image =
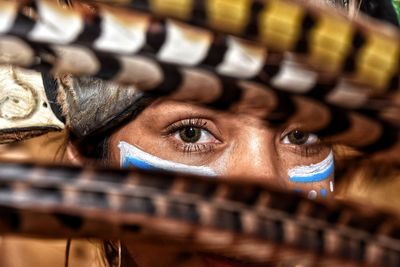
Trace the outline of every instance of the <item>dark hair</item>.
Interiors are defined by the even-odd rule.
[[[71,132],[69,134],[69,140],[77,149],[80,154],[81,155],[94,163],[106,166],[110,166],[109,155],[109,141],[112,134],[137,117],[137,116],[156,98],[150,95],[145,95],[135,102],[135,106],[131,109],[129,114],[115,126],[102,131],[99,131],[80,139]],[[119,251],[121,248],[121,267],[136,267],[137,265],[124,244],[110,240],[103,240],[100,244],[101,261],[111,267],[117,267],[119,262]]]
[[[112,267],[118,267],[119,261],[121,261],[121,267],[138,267],[138,266],[134,259],[129,253],[128,249],[127,248],[123,243],[111,241],[112,240],[105,240],[101,243],[100,250],[101,251],[103,258],[103,262],[109,266]],[[121,250],[121,259],[118,257],[120,257],[119,252],[120,248]],[[121,247],[118,246],[121,245]]]
[[[124,126],[128,123],[136,118],[155,98],[151,96],[143,96],[140,100],[136,102],[134,108],[129,115],[124,118],[118,125],[103,131],[97,132],[93,134],[89,135],[82,139],[77,138],[72,132],[70,135],[70,141],[75,145],[78,150],[80,154],[86,158],[95,160],[100,159],[102,164],[108,164],[109,154],[108,145],[110,136],[116,131]]]
[[[82,140],[74,140],[73,135],[72,136],[71,142],[75,143],[76,146],[79,152],[82,155],[102,165],[107,166],[110,164],[109,159],[109,142],[111,134],[134,118],[145,108],[145,104],[144,106],[138,107],[138,112],[137,112],[122,124],[115,128],[109,130],[101,134],[86,138]],[[135,262],[134,258],[130,255],[126,247],[123,243],[116,242],[112,240],[104,240],[100,242],[100,253],[101,261],[105,264],[111,267],[118,267],[119,261],[121,259],[121,267],[134,267],[138,266]],[[121,251],[121,255],[119,255],[119,248]],[[119,245],[122,247],[120,249]]]
[[[399,23],[399,19],[396,13],[395,7],[391,0],[370,0],[366,1],[361,1],[360,4],[360,11],[364,12],[370,16],[392,24],[396,26],[400,26]]]

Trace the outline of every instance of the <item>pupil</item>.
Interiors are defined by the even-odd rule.
[[[185,128],[180,130],[179,134],[181,139],[185,142],[190,143],[194,143],[200,140],[201,134],[201,130],[197,128],[193,127],[187,127]]]
[[[185,129],[185,133],[186,137],[190,138],[190,139],[196,136],[196,130],[192,127]]]
[[[304,144],[307,140],[309,136],[309,134],[296,130],[296,131],[291,132],[288,137],[289,137],[289,141],[293,144],[300,145]]]
[[[293,134],[295,138],[296,139],[301,140],[303,139],[305,135],[304,133],[299,131],[295,131]]]

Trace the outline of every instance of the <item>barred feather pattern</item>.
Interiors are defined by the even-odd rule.
[[[303,79],[303,83],[299,86],[299,79],[285,82],[277,81],[276,75],[282,74],[282,57],[276,57],[277,49],[255,43],[250,43],[245,40],[199,28],[195,28],[176,23],[154,22],[150,16],[135,12],[128,12],[102,5],[93,7],[94,11],[90,15],[79,8],[65,10],[53,1],[36,1],[34,5],[25,6],[7,2],[3,3],[4,26],[0,31],[4,34],[17,35],[35,42],[43,42],[61,44],[77,44],[100,51],[127,54],[153,54],[157,60],[188,66],[204,65],[216,69],[218,74],[240,78],[252,78],[287,91],[307,93],[311,91],[318,91],[323,94],[331,91],[352,90],[360,95],[357,100],[345,104],[358,109],[368,95],[383,94],[399,88],[398,60],[399,56],[399,33],[386,25],[387,31],[375,32],[367,23],[355,25],[334,13],[328,13],[332,18],[320,17],[321,22],[309,22],[309,33],[320,29],[321,33],[314,33],[330,37],[320,42],[329,42],[330,47],[315,47],[309,53],[320,53],[321,63],[311,62],[314,70],[307,69],[302,63],[289,61],[293,70],[291,75],[296,75],[296,70]],[[328,60],[330,56],[332,60],[370,70],[367,76],[357,79],[355,77],[342,79],[345,75],[331,69],[334,64]],[[340,49],[334,42],[348,47],[353,53],[342,51],[343,55],[336,55]],[[302,32],[300,42],[312,42],[313,36],[307,37],[308,32]],[[115,72],[119,72],[118,68],[124,67],[110,59],[108,62]],[[285,5],[271,10],[270,16],[278,16]],[[85,73],[95,75],[99,69],[92,61],[92,68]],[[364,28],[372,37],[356,32],[355,27]],[[366,56],[372,65],[363,65],[355,59],[363,60]],[[281,42],[274,32],[268,42]],[[354,42],[359,43],[357,49],[351,46],[352,33],[354,33]],[[379,67],[379,72],[387,71],[393,74],[378,74],[371,76]],[[371,82],[386,83],[386,87],[374,86]],[[313,47],[318,44],[306,43],[304,47]],[[195,10],[193,14],[204,13],[206,10]],[[352,59],[344,59],[344,54],[351,54]],[[144,5],[143,1],[134,1],[135,5]],[[26,16],[26,9],[36,15]],[[238,5],[243,1],[233,1],[232,6]],[[314,55],[307,55],[302,59],[312,59]],[[333,26],[342,30],[336,34]],[[361,82],[361,88],[351,85]],[[389,77],[386,82],[382,81],[382,76]],[[328,100],[340,105],[342,101]],[[301,51],[293,51],[298,55],[302,55]],[[242,13],[248,9],[243,6]],[[377,90],[370,90],[362,88],[374,88]],[[132,82],[127,79],[120,82]],[[216,1],[216,9],[220,2]],[[376,63],[382,62],[384,67]],[[375,40],[381,40],[375,45]],[[279,52],[291,51],[287,49]],[[371,39],[372,45],[367,41]],[[359,56],[357,50],[361,51]]]
[[[306,55],[310,62],[320,70],[331,71],[340,76],[351,74],[356,82],[376,88],[384,89],[379,84],[394,88],[399,88],[399,34],[398,30],[387,25],[381,24],[377,21],[369,21],[365,18],[360,20],[348,20],[341,14],[332,8],[316,5],[316,1],[241,0],[234,1],[224,0],[210,1],[192,0],[173,0],[169,1],[147,0],[139,1],[122,1],[126,7],[166,17],[172,17],[199,26],[236,35],[244,38],[259,41],[274,51],[292,51],[300,55]],[[382,76],[373,70],[382,66],[386,69],[381,72],[388,71],[392,74]],[[331,2],[349,7],[347,1],[326,1]],[[373,77],[366,77],[367,73],[374,76],[375,82],[371,81]],[[383,47],[390,49],[383,52]],[[112,1],[94,1],[98,2],[114,2]],[[378,30],[381,26],[385,31]],[[384,57],[389,61],[384,63]]]
[[[245,179],[232,181],[226,178],[212,179],[173,173],[146,172],[130,170],[107,170],[59,166],[41,166],[33,164],[3,163],[0,167],[0,233],[37,235],[55,238],[71,237],[132,238],[151,240],[163,237],[179,246],[185,244],[184,249],[191,251],[212,252],[256,263],[276,262],[282,260],[307,266],[400,266],[400,242],[399,237],[400,223],[398,214],[387,213],[353,203],[337,202],[327,203],[311,201],[296,194],[285,192],[271,186],[255,183]]]
[[[303,77],[313,77],[313,72],[279,52],[269,52],[263,46],[238,40],[228,36],[219,36],[207,31],[167,22],[151,22],[148,16],[137,14],[136,16],[101,5],[98,12],[88,18],[76,9],[63,9],[51,1],[40,0],[27,9],[35,15],[26,16],[26,7],[13,2],[2,2],[3,18],[6,22],[0,31],[7,34],[0,38],[4,62],[57,73],[71,73],[75,75],[89,75],[135,85],[141,90],[154,92],[160,95],[168,95],[177,100],[193,100],[220,109],[228,109],[242,100],[248,87],[272,93],[275,99],[267,99],[264,104],[266,111],[261,117],[269,121],[283,123],[294,117],[301,118],[310,118],[307,122],[311,130],[323,135],[339,136],[335,141],[354,146],[365,152],[388,151],[395,156],[399,148],[397,119],[399,112],[398,104],[388,100],[392,94],[383,93],[378,97],[368,95],[368,90],[357,88],[352,91],[349,87],[335,88],[336,83],[325,83],[321,80],[306,80],[300,87],[298,80],[290,81],[280,78],[287,69],[282,62],[301,72]],[[181,39],[186,45],[188,57],[177,57],[172,48],[180,41]],[[398,35],[370,31],[389,42],[391,48]],[[251,80],[245,81],[230,76],[239,76],[238,71],[244,66],[254,71],[246,74]],[[313,99],[322,100],[323,105],[311,111],[304,106],[313,106]],[[304,115],[307,109],[309,113],[328,114],[322,119]],[[302,93],[299,99],[292,96],[293,90]],[[131,42],[124,34],[130,32],[127,36],[138,42]],[[390,56],[397,57],[397,47]],[[201,88],[207,88],[208,94],[202,93]],[[71,27],[59,27],[68,22]],[[349,23],[351,27],[361,26],[355,23]],[[252,58],[243,64],[242,58]],[[359,139],[360,131],[367,135]],[[230,55],[244,53],[239,57]],[[355,93],[349,98],[347,94],[351,92]],[[398,159],[390,156],[384,159]],[[361,129],[371,129],[368,133]],[[128,22],[129,28],[123,25]],[[49,23],[54,19],[57,23]],[[121,41],[124,35],[125,42]]]
[[[130,67],[124,68],[124,72],[119,74],[129,79],[141,90],[145,92],[151,92],[155,95],[167,96],[171,99],[182,101],[189,100],[200,103],[212,108],[235,111],[235,106],[246,100],[246,92],[256,91],[263,92],[265,102],[257,104],[256,109],[261,110],[258,114],[260,118],[272,123],[279,124],[290,121],[294,122],[299,120],[305,123],[307,130],[313,131],[324,137],[332,137],[335,142],[349,145],[367,153],[383,152],[387,154],[385,160],[399,160],[396,156],[399,146],[398,126],[385,118],[386,111],[382,111],[380,116],[379,111],[363,110],[352,111],[335,106],[316,102],[306,97],[298,96],[298,97],[251,82],[239,82],[232,78],[221,78],[210,72],[194,69],[178,68],[172,65],[155,61],[151,58],[143,56],[130,58],[122,62]],[[63,66],[71,73],[82,74],[80,70],[84,71],[90,69],[90,65],[81,64],[86,54],[80,49],[62,47],[56,55],[43,51],[39,58],[44,59],[37,68],[52,66],[48,63],[54,63],[55,67]],[[10,39],[9,47],[14,51],[14,47],[28,46],[20,40]],[[387,105],[389,113],[394,110],[397,115],[397,107]],[[103,57],[96,57],[91,53],[93,60],[104,61]],[[79,59],[77,65],[69,59]],[[83,137],[85,132],[76,134]],[[42,62],[50,57],[50,62]],[[204,94],[204,87],[209,92]],[[71,65],[65,67],[64,62]],[[101,98],[98,105],[102,105]],[[315,120],[315,115],[320,119]],[[37,59],[37,56],[30,59]],[[368,128],[368,132],[363,131]]]

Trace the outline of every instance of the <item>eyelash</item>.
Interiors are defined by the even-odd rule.
[[[190,118],[178,121],[168,126],[164,132],[164,136],[170,137],[174,134],[185,128],[190,127],[198,128],[206,131],[215,138],[215,137],[207,127],[207,121],[201,118]],[[178,149],[185,153],[203,153],[212,152],[215,147],[215,143],[185,143],[181,141],[174,140]],[[314,156],[322,151],[323,147],[319,141],[313,144],[293,145],[295,144],[289,145],[291,150],[295,153],[303,157],[307,157]],[[292,132],[298,129],[294,129],[289,131],[281,138],[281,142]]]
[[[301,145],[299,146],[297,145],[292,148],[294,152],[298,154],[302,157],[309,157],[314,156],[318,154],[322,151],[323,148],[321,144],[313,144],[309,145]]]
[[[171,137],[172,135],[185,128],[190,127],[198,128],[206,131],[215,138],[211,132],[206,126],[207,122],[200,118],[188,118],[190,119],[185,119],[174,123],[167,127],[164,133],[165,136]],[[180,141],[175,140],[177,144],[178,149],[185,153],[205,153],[212,152],[215,147],[215,143],[184,143]]]

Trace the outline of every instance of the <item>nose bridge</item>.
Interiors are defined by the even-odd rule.
[[[246,137],[240,138],[238,142],[234,143],[229,152],[229,160],[227,160],[227,167],[224,174],[231,176],[240,176],[253,177],[259,179],[268,179],[266,180],[275,179],[278,175],[278,170],[279,159],[275,149],[274,139],[271,132],[263,130],[254,130],[246,133]]]

